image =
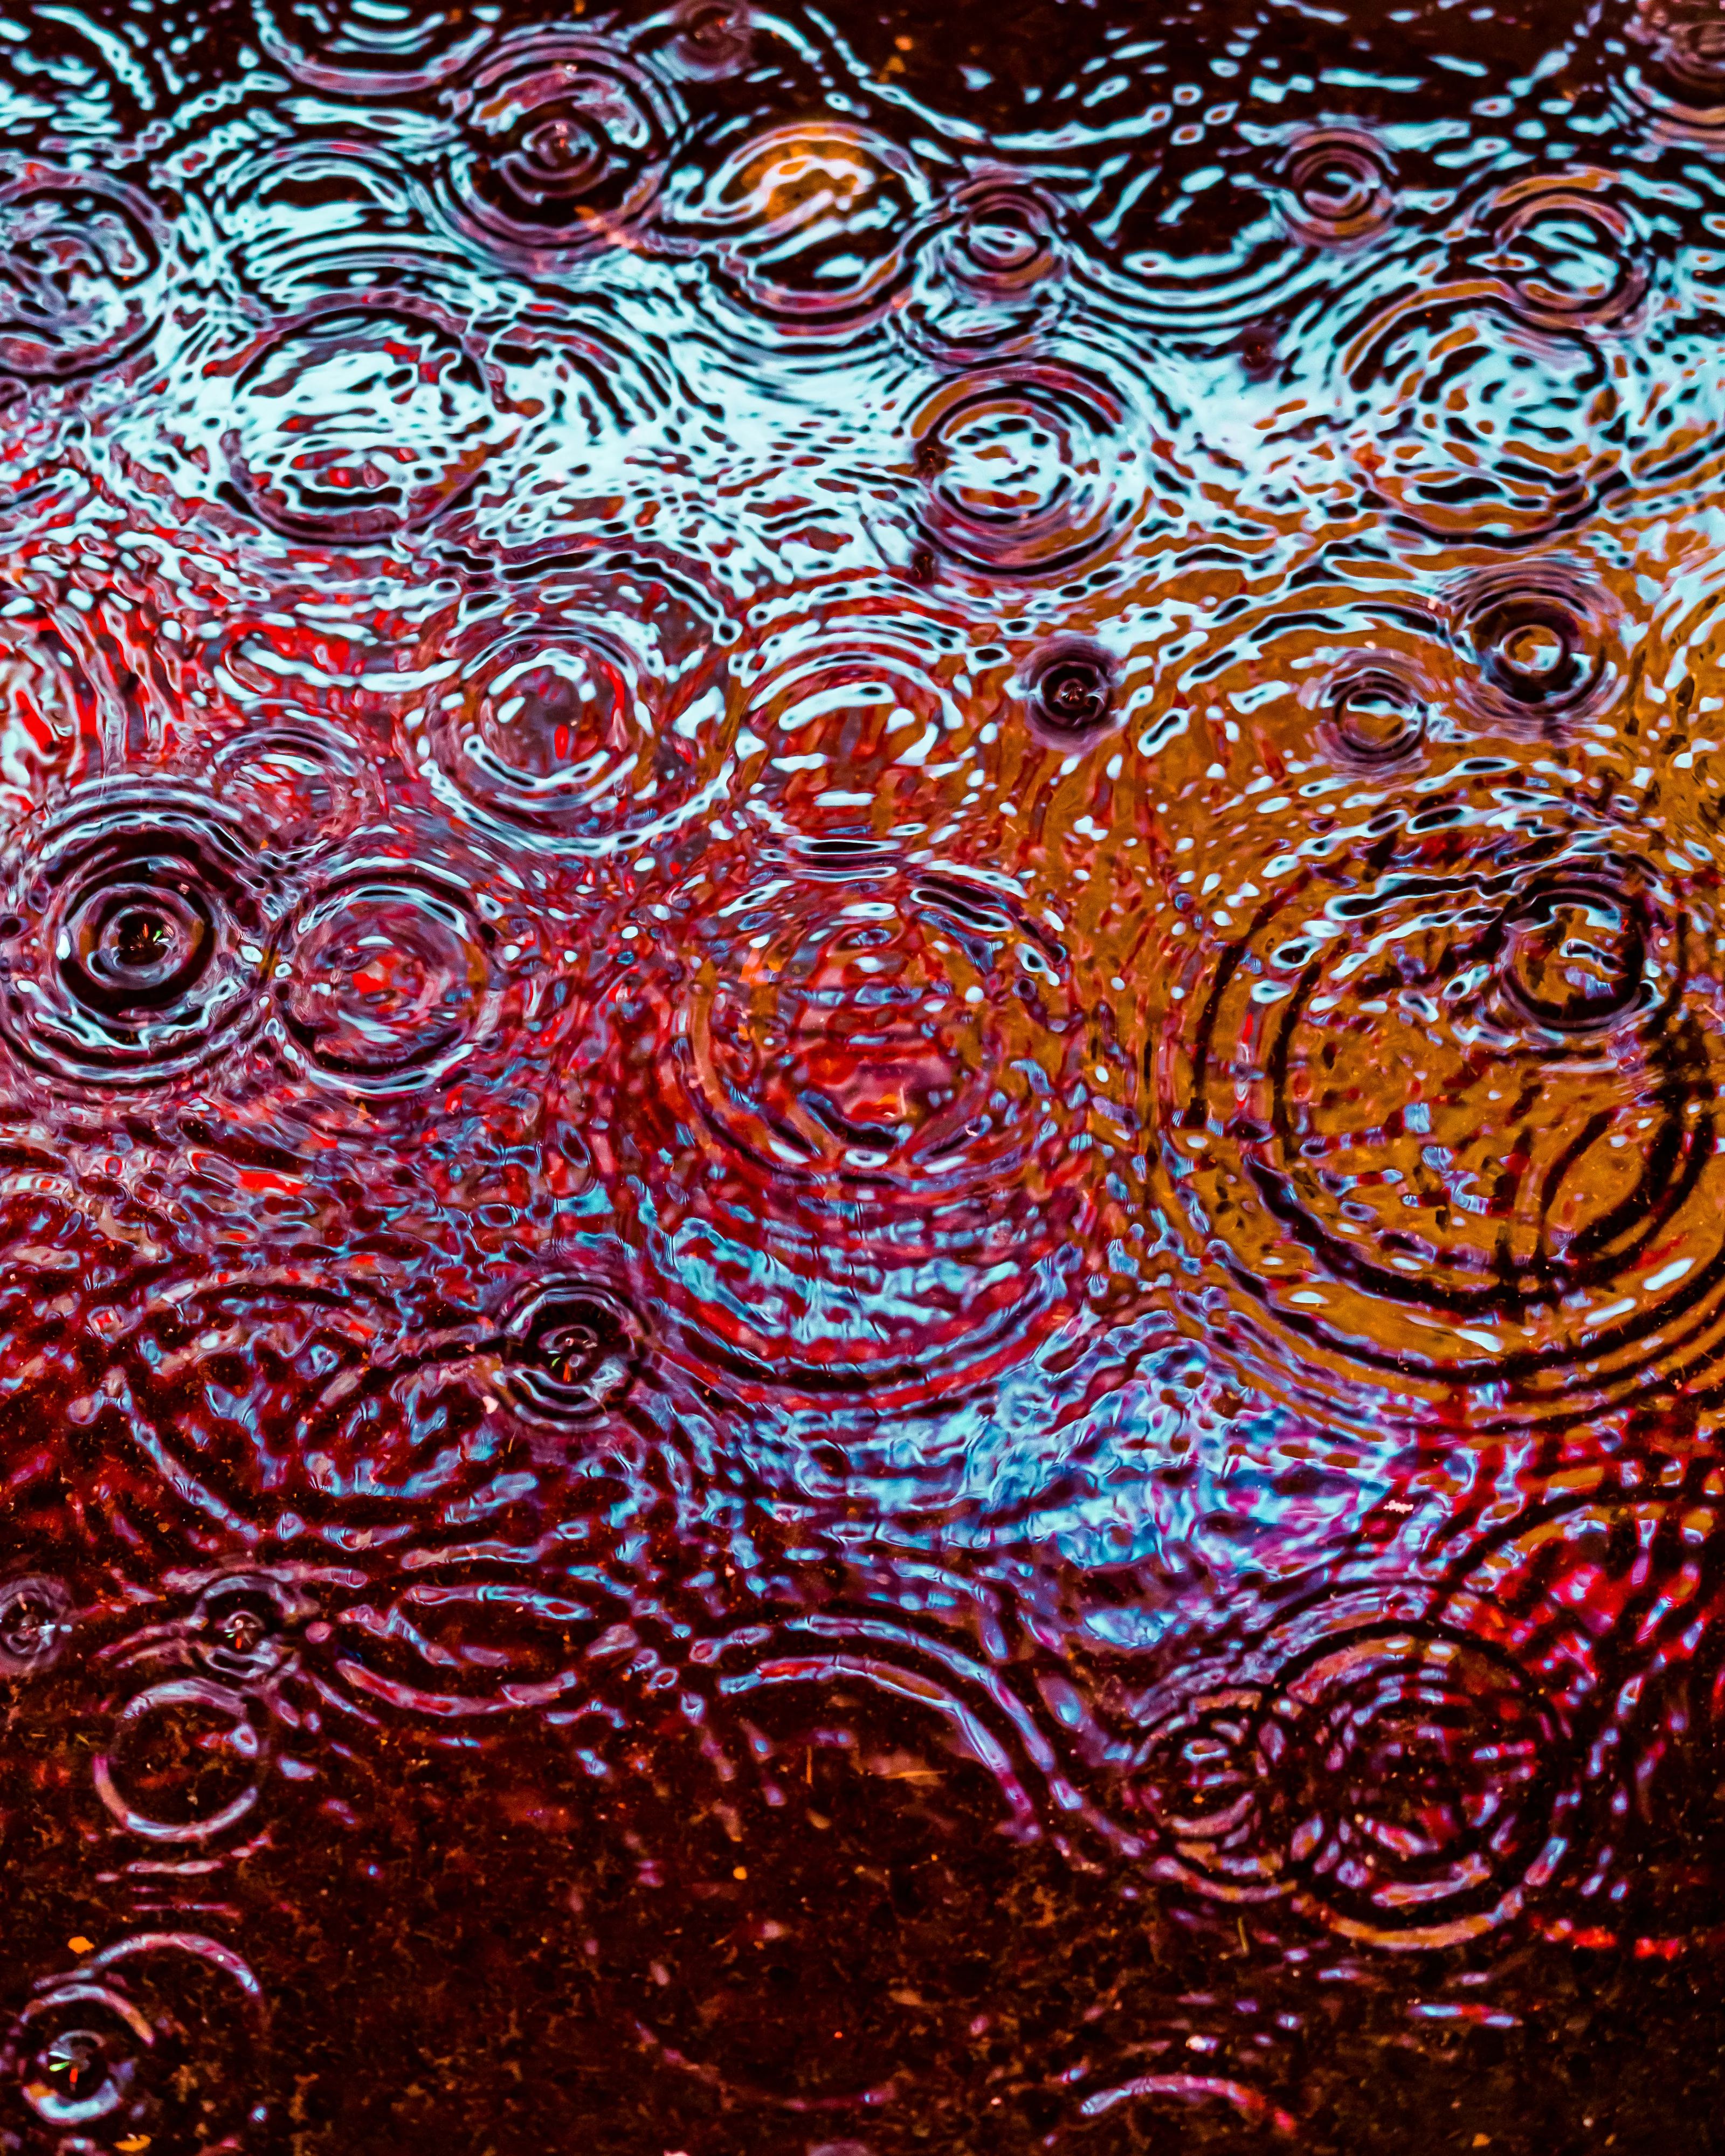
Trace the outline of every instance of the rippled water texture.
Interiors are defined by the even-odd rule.
[[[512,0],[10,0],[0,45],[0,2156],[1142,2156],[1725,2148],[1725,18],[1704,1],[1025,0],[768,13],[730,0],[545,17]]]

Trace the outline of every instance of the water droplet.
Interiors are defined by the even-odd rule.
[[[458,228],[532,274],[547,274],[585,249],[633,242],[651,212],[662,179],[675,120],[667,88],[608,41],[555,33],[535,33],[498,47],[462,90],[463,143],[452,161],[447,191],[449,210]]]
[[[19,833],[12,857],[10,924],[0,949],[7,978],[0,1017],[7,1041],[32,1067],[54,1079],[92,1085],[157,1086],[202,1066],[244,1040],[262,1019],[264,984],[280,906],[270,876],[245,828],[213,801],[188,790],[126,780],[83,791],[59,817]]]
[[[631,1388],[643,1348],[643,1327],[633,1311],[621,1299],[598,1286],[573,1278],[540,1282],[511,1312],[506,1322],[509,1395],[523,1414],[554,1425],[576,1424],[597,1419],[624,1398]]]
[[[1364,133],[1332,129],[1302,136],[1291,147],[1286,158],[1287,222],[1295,236],[1314,244],[1333,247],[1353,245],[1377,238],[1390,223],[1397,207],[1389,160],[1383,146]]]
[[[1100,646],[1069,638],[1048,647],[1032,660],[1028,672],[1029,701],[1034,725],[1051,744],[1063,747],[1085,747],[1114,724],[1114,669],[1109,654]]]
[[[0,1584],[0,1668],[9,1676],[30,1675],[52,1666],[60,1657],[72,1630],[74,1617],[70,1595],[62,1582],[44,1574],[26,1574]]]
[[[1335,685],[1330,696],[1330,721],[1338,744],[1348,755],[1369,766],[1380,766],[1409,757],[1425,738],[1427,723],[1426,712],[1414,685],[1392,665],[1375,664],[1368,660],[1353,666]]]

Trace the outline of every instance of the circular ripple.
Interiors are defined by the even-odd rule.
[[[205,767],[213,793],[242,813],[251,827],[270,832],[272,854],[285,865],[300,866],[347,837],[371,800],[373,780],[359,745],[336,728],[311,719],[295,719],[263,724],[249,723],[207,750]]]
[[[1386,1950],[1419,1951],[1449,1947],[1497,1928],[1523,1907],[1531,1882],[1542,1882],[1562,1843],[1549,1846],[1565,1733],[1558,1714],[1524,1669],[1481,1639],[1437,1629],[1363,1628],[1319,1641],[1281,1671],[1260,1742],[1283,1789],[1288,1823],[1287,1861],[1296,1902],[1340,1936]]]
[[[516,1410],[533,1421],[559,1429],[598,1421],[626,1396],[634,1383],[645,1344],[641,1321],[627,1302],[602,1286],[578,1277],[564,1277],[541,1282],[508,1313],[504,1324],[506,1389]]]
[[[937,806],[956,809],[960,791],[950,774],[971,765],[980,715],[997,700],[997,682],[974,660],[974,627],[960,611],[943,613],[841,586],[817,610],[801,602],[768,624],[734,670],[747,698],[744,716],[763,761],[747,789],[755,809],[805,862],[834,847],[854,865],[859,844],[875,865],[897,857],[899,848],[871,834],[932,819]],[[973,685],[969,698],[957,687],[960,677]]]
[[[630,241],[649,218],[661,185],[676,118],[665,87],[613,43],[549,32],[514,40],[489,58],[463,92],[463,139],[451,162],[444,191],[446,208],[459,228],[490,251],[532,272],[554,270],[576,254]]]
[[[1297,2119],[1255,2085],[1214,2071],[1172,2070],[1139,2076],[1082,2096],[1075,2107],[1079,2123],[1048,2137],[1042,2145],[1069,2156],[1140,2156],[1140,2151],[1168,2144],[1199,2146],[1217,2156],[1245,2156],[1273,2144],[1269,2137],[1293,2137],[1299,2130]]]
[[[744,0],[681,0],[662,21],[654,48],[657,62],[675,77],[697,81],[716,82],[742,73],[756,54],[755,28]]]
[[[521,1353],[483,1319],[417,1332],[408,1331],[411,1282],[399,1277],[379,1288],[358,1280],[258,1282],[218,1278],[164,1289],[133,1316],[114,1354],[126,1404],[106,1410],[105,1443],[141,1451],[205,1520],[254,1542],[280,1529],[290,1538],[310,1527],[336,1545],[380,1546],[411,1531],[429,1537],[449,1511],[466,1518],[535,1490],[534,1461],[516,1415],[506,1410],[506,1373],[522,1365]],[[220,1637],[226,1603],[197,1614],[187,1635],[188,1651],[218,1685],[248,1692],[261,1681],[239,1668],[267,1649]],[[255,1604],[239,1627],[246,1636],[269,1613]]]
[[[1327,128],[1301,136],[1289,149],[1285,163],[1283,215],[1291,235],[1309,244],[1333,248],[1355,245],[1373,239],[1388,228],[1396,212],[1396,193],[1388,156],[1383,146],[1364,133]]]
[[[223,1837],[254,1814],[270,1770],[274,1732],[267,1710],[250,1696],[197,1676],[155,1684],[127,1700],[116,1713],[106,1746],[92,1763],[96,1794],[125,1832],[156,1844],[200,1845]]]
[[[1535,330],[1516,298],[1496,299],[1471,279],[1461,288],[1399,295],[1343,347],[1343,365],[1362,407],[1351,449],[1368,509],[1389,509],[1393,517],[1433,539],[1507,545],[1557,533],[1584,523],[1623,481],[1625,412],[1620,373],[1585,323]],[[1529,338],[1538,336],[1538,362],[1529,360]]]
[[[44,2129],[57,2149],[156,2149],[163,2156],[194,2156],[220,2145],[239,2145],[234,2137],[256,2098],[251,2050],[262,1992],[254,1974],[238,1956],[213,1941],[187,1933],[140,1933],[88,1956],[75,1969],[40,1980],[13,2021],[0,2054],[0,2079],[24,2148],[39,2147]]]
[[[511,843],[595,853],[655,841],[684,824],[713,814],[729,791],[734,726],[727,708],[724,648],[729,629],[711,600],[670,572],[647,565],[592,572],[577,587],[545,590],[531,603],[480,605],[438,624],[422,645],[421,668],[430,691],[405,717],[412,752],[450,806]]]
[[[1073,368],[1019,363],[965,372],[941,386],[912,420],[916,471],[927,486],[920,520],[925,537],[945,557],[977,572],[1039,577],[1068,573],[1116,547],[1141,510],[1145,477],[1125,401],[1103,382]]]
[[[1417,670],[1397,654],[1369,650],[1351,658],[1332,673],[1325,685],[1322,736],[1338,757],[1363,770],[1377,771],[1403,764],[1415,757],[1426,740],[1430,725],[1427,689]]]
[[[194,1659],[218,1683],[246,1691],[270,1684],[295,1663],[298,1652],[297,1634],[318,1606],[290,1581],[268,1573],[230,1573],[214,1579],[203,1589],[186,1624],[186,1636]]]
[[[1065,259],[1054,204],[1036,188],[1006,177],[984,177],[958,188],[915,249],[908,289],[892,320],[913,349],[946,365],[970,365],[1021,350],[1054,326],[1068,295]]]
[[[1637,51],[1625,74],[1625,87],[1633,101],[1652,117],[1660,132],[1676,137],[1715,141],[1725,133],[1725,37],[1717,12],[1702,0],[1641,0],[1627,28]]]
[[[1623,327],[1634,313],[1647,289],[1647,267],[1636,255],[1640,236],[1624,208],[1600,191],[1603,175],[1583,173],[1581,186],[1555,177],[1538,177],[1508,189],[1493,203],[1488,219],[1495,249],[1487,261],[1507,296],[1525,319],[1543,328],[1561,331],[1579,325],[1598,332]]]
[[[675,220],[683,243],[699,250],[721,292],[747,313],[771,324],[777,336],[848,338],[880,317],[904,278],[906,238],[927,198],[927,182],[911,157],[886,138],[844,121],[784,124],[748,139],[717,167]]]
[[[1053,1933],[1059,1911],[1025,1881],[1016,1908],[1002,1893],[1001,1838],[1019,1844],[1017,1872],[1039,1876],[1031,1848],[1040,1838],[1024,1719],[996,1679],[882,1620],[834,1618],[795,1630],[751,1625],[732,1639],[702,1642],[686,1683],[711,1691],[701,1746],[667,1735],[675,1765],[656,1751],[650,1773],[613,1786],[629,1845],[603,1850],[584,1898],[599,1944],[599,1966],[619,2010],[654,2042],[667,2064],[758,2102],[822,2111],[906,2102],[960,2058],[978,2059],[976,2016],[1023,2009],[1045,1969],[1026,1937]]]
[[[1721,1264],[1712,1109],[1719,1024],[1676,892],[1603,832],[1538,831],[1535,814],[1499,839],[1454,794],[1378,820],[1375,852],[1327,859],[1262,902],[1245,935],[1219,954],[1193,1014],[1164,1045],[1159,1082],[1171,1147],[1191,1165],[1176,1202],[1209,1252],[1278,1323],[1312,1341],[1389,1369],[1563,1388],[1656,1359]]]
[[[1088,1021],[1070,995],[1064,951],[1006,891],[943,870],[855,870],[849,889],[818,876],[781,877],[701,909],[705,928],[688,952],[689,988],[665,1010],[652,1093],[619,1128],[613,1150],[621,1168],[645,1178],[643,1192],[622,1201],[640,1211],[675,1345],[772,1385],[865,1390],[878,1402],[984,1381],[1021,1357],[1061,1303],[1062,1282],[1096,1232],[1086,1159],[1075,1138],[1096,1059]]]
[[[1283,1903],[1334,1933],[1379,1950],[1420,1952],[1454,1946],[1502,1928],[1552,1886],[1567,1846],[1583,1701],[1555,1642],[1497,1610],[1475,1589],[1388,1579],[1284,1611],[1208,1670],[1178,1671],[1144,1697],[1150,1727],[1142,1736],[1116,1726],[1105,1771],[1116,1785],[1112,1800],[1159,1880],[1237,1909]]]
[[[1545,1923],[1549,1934],[1667,1955],[1725,1936],[1725,1865],[1718,1860],[1721,1796],[1717,1764],[1725,1702],[1725,1541],[1717,1496],[1673,1483],[1663,1491],[1634,1486],[1637,1478],[1599,1465],[1579,1477],[1583,1491],[1530,1484],[1522,1506],[1483,1535],[1463,1536],[1452,1561],[1452,1594],[1541,1678],[1588,1738],[1571,1756],[1565,1830],[1569,1849]]]
[[[230,243],[232,270],[254,320],[289,319],[311,303],[346,294],[350,302],[382,287],[394,292],[446,292],[462,270],[458,241],[429,227],[420,187],[399,162],[342,131],[271,140],[253,154],[221,160],[213,172],[217,213]]]
[[[341,4],[341,0],[254,0],[260,42],[269,56],[307,86],[328,94],[367,100],[423,91],[449,80],[482,50],[491,37],[489,13],[459,3],[429,7],[384,0],[359,10]]]
[[[0,372],[28,379],[53,380],[85,374],[112,366],[146,341],[158,319],[163,236],[151,203],[139,192],[90,172],[69,172],[32,162],[0,177]]]
[[[0,1029],[15,1052],[46,1076],[92,1085],[150,1086],[203,1066],[243,1040],[261,1022],[280,901],[245,828],[209,798],[153,783],[115,784],[85,792],[57,822],[29,836],[12,862],[8,913],[0,921]]]
[[[1449,761],[1477,735],[1463,681],[1479,670],[1473,646],[1435,607],[1399,591],[1382,593],[1358,584],[1314,578],[1293,595],[1279,591],[1204,638],[1183,664],[1168,665],[1159,654],[1147,690],[1134,699],[1133,736],[1142,751],[1193,757],[1194,778],[1209,759],[1191,732],[1195,712],[1212,741],[1237,710],[1251,711],[1254,739],[1280,790],[1285,776],[1297,789],[1274,824],[1261,817],[1235,844],[1235,857],[1262,858],[1257,850],[1268,837],[1276,850],[1304,837],[1307,817],[1321,821],[1321,773],[1334,767],[1402,784],[1424,765]],[[1226,875],[1233,862],[1219,853],[1210,865]],[[1300,778],[1314,762],[1307,791]]]
[[[308,541],[363,542],[386,540],[444,511],[477,481],[492,454],[511,437],[518,423],[496,403],[485,372],[453,329],[417,310],[335,300],[278,328],[232,370],[231,424],[221,438],[232,495],[247,514],[281,536]]]
[[[715,978],[690,1014],[687,1070],[710,1123],[737,1151],[816,1183],[831,1175],[910,1185],[933,1194],[1023,1166],[1029,1118],[994,1097],[1010,1081],[1011,1054],[1034,1025],[1060,1040],[1076,1022],[1062,993],[1057,947],[1025,921],[1012,896],[986,885],[935,871],[907,884],[902,876],[850,901],[824,887],[763,903],[776,932],[750,938],[747,971]]]
[[[292,921],[290,978],[275,989],[291,1059],[296,1066],[341,1091],[382,1096],[415,1092],[437,1082],[469,1057],[502,1016],[503,991],[491,951],[496,939],[455,886],[398,863],[381,860],[371,867],[354,867],[310,898]]]
[[[1106,649],[1086,639],[1065,637],[1037,651],[1026,668],[1024,689],[1031,728],[1049,747],[1068,751],[1083,751],[1117,727],[1116,666]]]
[[[1609,706],[1620,688],[1624,670],[1617,660],[1618,612],[1609,593],[1558,562],[1543,561],[1465,578],[1445,598],[1458,662],[1453,676],[1458,701],[1478,717],[1496,726],[1548,735],[1594,716]]]
[[[0,1584],[0,1675],[18,1677],[37,1675],[53,1666],[60,1658],[75,1622],[71,1595],[63,1582],[46,1574],[23,1574]]]
[[[1279,1898],[1287,1892],[1286,1851],[1288,1835],[1281,1792],[1260,1747],[1266,1697],[1260,1687],[1222,1685],[1180,1701],[1141,1743],[1123,1791],[1130,1823],[1147,1829],[1166,1845],[1157,1869],[1212,1899],[1245,1903]]]

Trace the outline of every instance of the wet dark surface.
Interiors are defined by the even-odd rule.
[[[0,37],[0,2150],[125,2156],[861,2156],[1710,2148],[1725,2143],[1725,1165],[1719,859],[1725,781],[1725,18],[1702,6],[976,6],[774,14],[702,0],[656,14],[237,0],[212,6],[12,7]]]

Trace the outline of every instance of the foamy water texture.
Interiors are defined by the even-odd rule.
[[[1703,2],[1118,0],[531,13],[515,0],[11,0],[0,44],[0,2156],[1146,2156],[1702,2150],[1720,2145],[1725,2051],[1725,18]]]

